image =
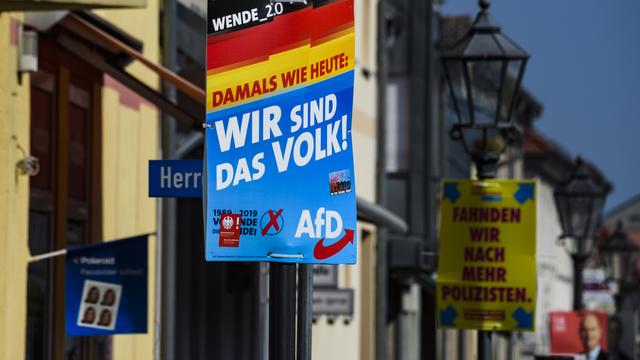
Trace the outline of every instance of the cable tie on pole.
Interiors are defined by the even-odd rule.
[[[272,253],[268,253],[267,256],[270,257],[275,258],[294,259],[303,259],[305,255],[301,254],[282,254]]]

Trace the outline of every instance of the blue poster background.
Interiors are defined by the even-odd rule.
[[[148,263],[148,236],[144,235],[125,239],[69,249],[66,256],[65,305],[66,334],[73,336],[125,334],[130,333],[147,333]],[[115,284],[120,286],[118,311],[113,317],[116,321],[113,331],[94,327],[82,326],[78,324],[79,313],[83,300],[83,290],[85,281]]]
[[[206,174],[207,189],[204,193],[206,210],[205,216],[206,260],[211,261],[265,261],[340,264],[354,264],[356,260],[356,199],[351,132],[353,96],[353,70],[322,82],[230,108],[207,114],[205,170]],[[282,115],[279,125],[283,135],[252,144],[250,126],[245,146],[236,149],[232,144],[231,149],[222,153],[214,123],[220,120],[228,121],[229,117],[237,115],[240,120],[244,113],[260,110],[272,105],[280,106]],[[342,148],[343,138],[338,137],[342,150],[317,161],[313,159],[302,168],[295,164],[292,155],[287,171],[280,173],[276,164],[272,143],[278,141],[283,150],[289,137],[297,138],[304,132],[311,132],[317,142],[326,150],[327,144],[326,134],[328,125],[339,121],[345,115],[347,120],[346,150]],[[253,155],[264,151],[265,174],[259,179],[216,190],[216,165],[223,163],[237,164],[240,158],[246,158],[251,170]],[[332,119],[292,133],[290,128],[293,123],[289,115],[294,106],[322,98],[329,94],[335,94],[337,101],[337,109]],[[325,238],[323,231],[316,237],[305,236],[294,237],[303,211],[308,209],[312,220],[316,220],[320,208],[320,216],[327,211],[335,211],[341,215],[343,229],[337,238]],[[220,246],[220,212],[239,214],[246,223],[242,227],[237,247]],[[349,191],[332,192],[330,186],[330,173],[342,173],[340,180],[349,179]],[[319,247],[330,248],[333,243],[338,243],[329,257],[316,258],[314,251]],[[276,232],[273,226],[262,236],[263,228],[268,227],[270,216],[277,215],[281,209],[276,221],[280,229]],[[317,141],[314,134],[319,127],[322,135]],[[351,231],[351,241],[344,241]],[[307,148],[303,144],[302,153]]]

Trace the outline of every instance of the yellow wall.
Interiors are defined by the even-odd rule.
[[[120,93],[106,86],[103,90],[103,134],[104,150],[103,154],[104,192],[103,204],[104,220],[104,240],[111,240],[141,234],[155,232],[157,228],[156,215],[156,201],[147,197],[147,166],[148,160],[157,158],[158,139],[157,112],[143,103],[138,111],[121,105],[119,101]],[[153,354],[153,341],[155,334],[156,256],[156,236],[150,236],[149,241],[149,284],[148,333],[144,335],[126,335],[114,336],[114,360],[135,359],[151,359]]]
[[[28,151],[30,147],[29,142],[29,81],[28,76],[23,77],[21,85],[17,81],[17,48],[10,43],[11,19],[22,20],[22,15],[13,13],[0,13],[0,87],[0,359],[24,359],[26,323],[26,298],[28,245],[27,241],[28,231],[27,221],[28,217],[28,192],[29,188],[28,177],[17,174],[15,165],[23,156],[17,145]]]
[[[144,102],[136,109],[122,105],[120,97],[125,96],[116,89],[105,85],[103,92],[103,191],[104,240],[111,240],[129,236],[157,231],[157,220],[156,201],[148,197],[148,160],[158,158],[159,140],[159,113],[154,107]],[[159,0],[148,0],[146,8],[133,10],[101,10],[94,12],[136,38],[144,43],[143,55],[153,61],[159,63]],[[148,333],[143,335],[126,335],[114,336],[114,360],[139,359],[153,359],[154,351],[154,339],[157,335],[155,326],[156,270],[156,236],[150,236],[149,241],[149,284]],[[155,74],[136,61],[128,67],[127,71],[153,88],[159,89],[159,80]]]
[[[107,10],[95,10],[94,13],[105,19],[135,38],[143,42],[143,54],[146,58],[160,64],[160,48],[159,44],[160,40],[160,0],[147,0],[147,7],[139,9]],[[159,89],[159,80],[156,74],[138,62],[134,62],[128,66],[127,71],[154,89]]]

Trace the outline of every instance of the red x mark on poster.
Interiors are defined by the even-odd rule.
[[[283,209],[279,209],[275,214],[272,209],[268,211],[269,218],[269,222],[267,224],[262,230],[261,235],[264,236],[268,232],[271,227],[274,227],[275,231],[278,232],[280,231],[280,226],[277,221],[283,211]]]

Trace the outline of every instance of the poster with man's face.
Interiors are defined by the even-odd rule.
[[[607,353],[608,349],[607,334],[607,327],[608,317],[606,313],[598,312],[585,311],[583,312],[551,312],[549,315],[550,327],[551,353],[556,354],[595,354],[603,356]]]

